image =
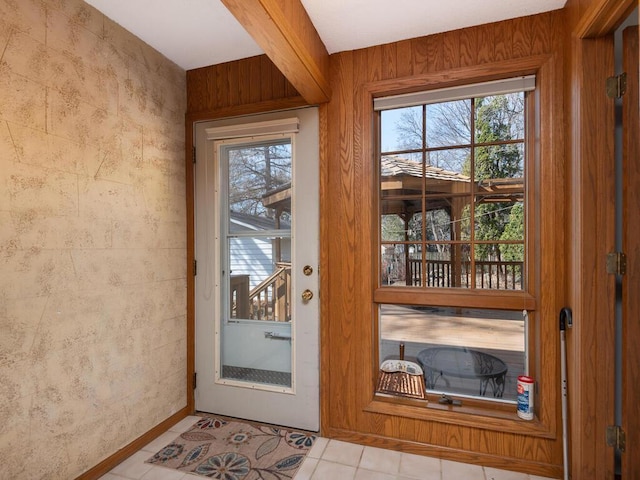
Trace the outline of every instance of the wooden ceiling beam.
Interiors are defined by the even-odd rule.
[[[329,80],[329,55],[313,24],[300,0],[222,0],[222,2],[264,51],[271,60],[309,104],[321,104],[329,101],[331,94]]]

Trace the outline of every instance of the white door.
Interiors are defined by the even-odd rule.
[[[195,284],[196,306],[196,360],[197,386],[195,397],[197,410],[315,431],[319,430],[318,191],[318,108],[306,108],[196,124],[195,206],[197,275]]]

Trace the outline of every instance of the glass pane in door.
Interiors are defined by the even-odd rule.
[[[218,379],[223,383],[231,383],[258,388],[292,387],[291,270],[291,227],[292,163],[290,138],[280,138],[269,142],[232,144],[221,149],[222,168],[226,192],[224,196],[226,216],[223,221],[222,232],[227,241],[221,242],[224,250],[221,254],[222,262],[223,309],[218,330],[220,337]]]

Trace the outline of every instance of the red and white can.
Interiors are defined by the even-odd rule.
[[[531,377],[522,375],[517,378],[517,415],[521,418],[527,420],[532,420],[534,417],[534,379]]]

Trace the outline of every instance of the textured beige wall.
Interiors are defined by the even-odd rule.
[[[186,405],[186,246],[184,152],[185,72],[81,0],[0,0],[0,479],[70,479],[87,470]]]

